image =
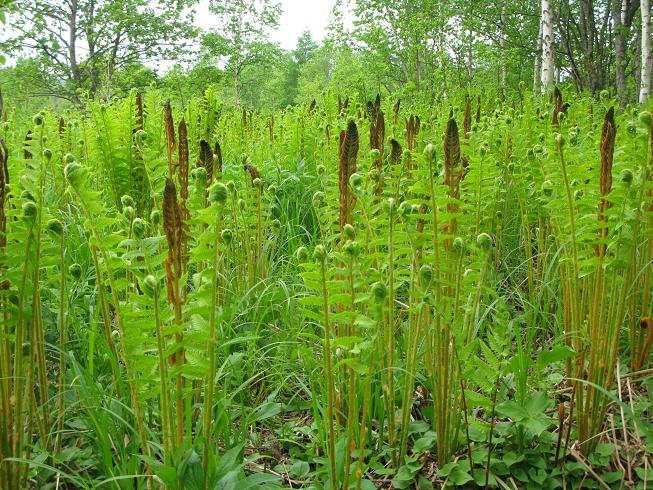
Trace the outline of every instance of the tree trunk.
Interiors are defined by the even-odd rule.
[[[594,94],[600,89],[601,83],[596,68],[596,63],[601,62],[597,58],[597,53],[595,51],[595,41],[597,37],[595,17],[594,16],[594,8],[591,0],[582,0],[579,2],[580,12],[578,23],[579,44],[583,54],[582,59],[584,70],[583,85],[588,88]]]
[[[625,26],[622,19],[622,11],[625,10],[625,4],[626,0],[621,1],[614,0],[612,11],[613,28],[615,35],[615,81],[618,99],[620,108],[624,108],[627,102],[627,89],[625,73],[626,53],[626,43],[624,34]]]
[[[542,35],[542,56],[541,79],[541,88],[543,93],[550,91],[553,85],[554,70],[553,31],[553,13],[551,0],[541,0],[541,13]]]
[[[506,51],[506,29],[507,7],[507,0],[504,0],[500,17],[500,24],[501,28],[500,37],[500,53],[503,58],[503,62],[501,65],[501,89],[504,99],[506,95],[507,80],[508,72],[508,59]]]
[[[241,104],[241,100],[240,79],[240,69],[236,68],[234,75],[234,91],[235,101],[236,107],[240,108]]]
[[[419,53],[419,49],[417,49],[415,54],[415,58],[416,80],[416,87],[419,92],[420,87],[421,77],[421,61]]]
[[[641,46],[641,82],[639,96],[639,103],[645,103],[650,92],[651,84],[651,67],[650,44],[650,0],[641,0],[641,13],[642,23]]]
[[[542,60],[541,56],[542,54],[542,21],[540,17],[540,19],[537,42],[537,48],[535,54],[534,64],[533,85],[533,94],[537,94],[540,88]]]
[[[70,4],[69,31],[69,40],[68,53],[72,78],[78,86],[76,87],[81,87],[82,83],[81,79],[81,75],[76,55],[77,31],[77,18],[78,0],[72,0]]]

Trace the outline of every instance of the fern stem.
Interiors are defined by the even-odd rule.
[[[327,408],[328,448],[329,453],[328,455],[330,467],[331,489],[338,489],[336,468],[334,410],[335,393],[332,369],[331,346],[331,327],[329,317],[329,294],[327,286],[326,273],[326,252],[324,252],[320,258],[321,283],[323,300],[323,313],[325,336],[324,359],[324,368],[326,372],[327,382]]]
[[[205,490],[209,490],[209,462],[211,442],[214,386],[216,375],[216,359],[215,355],[217,339],[216,336],[216,316],[218,292],[218,268],[220,256],[220,232],[222,216],[222,208],[220,208],[216,217],[214,236],[214,251],[212,267],[211,302],[211,308],[209,314],[209,319],[208,330],[209,338],[207,350],[207,355],[209,362],[209,368],[206,383],[206,390],[204,404],[204,418],[203,422],[204,438],[204,484]]]

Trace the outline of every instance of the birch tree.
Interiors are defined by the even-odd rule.
[[[541,27],[542,35],[541,40],[542,44],[541,69],[541,74],[540,78],[542,93],[548,92],[553,87],[554,67],[553,13],[551,0],[541,0]]]
[[[241,101],[241,86],[243,71],[250,66],[263,63],[270,59],[274,51],[274,47],[269,41],[269,30],[277,27],[281,13],[281,8],[279,4],[271,0],[210,0],[209,5],[210,11],[217,16],[220,28],[207,33],[202,40],[203,47],[212,55],[222,61],[226,61],[227,70],[232,74],[235,104],[240,107]]]
[[[640,4],[642,24],[641,45],[641,82],[639,94],[639,102],[642,103],[646,102],[651,89],[651,64],[650,41],[650,0],[641,0],[641,6]]]

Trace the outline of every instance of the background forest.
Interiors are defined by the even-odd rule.
[[[618,97],[620,106],[646,97],[650,88],[650,2],[635,0],[526,0],[522,1],[394,0],[336,0],[324,41],[316,42],[308,31],[301,35],[290,52],[269,41],[269,35],[278,25],[282,7],[271,0],[208,1],[208,8],[214,16],[216,28],[200,29],[193,25],[196,0],[164,0],[160,2],[107,0],[4,0],[5,29],[0,49],[12,62],[0,71],[0,80],[6,96],[24,105],[42,106],[57,99],[79,102],[82,93],[107,99],[125,94],[130,88],[160,87],[180,102],[204,91],[210,84],[217,87],[225,103],[272,110],[311,100],[321,94],[344,92],[365,99],[381,93],[438,99],[458,89],[482,88],[503,97],[512,97],[523,83],[536,92],[550,88],[555,81],[592,94],[605,90]]]

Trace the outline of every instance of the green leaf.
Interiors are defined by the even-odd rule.
[[[416,440],[414,444],[412,449],[415,454],[421,454],[429,450],[434,447],[437,438],[435,432],[430,432]]]
[[[369,480],[365,479],[364,479],[362,480],[361,481],[361,489],[364,490],[377,490],[377,488],[375,484]]]
[[[576,353],[573,349],[565,345],[559,345],[553,347],[550,351],[544,352],[539,355],[537,360],[536,365],[539,369],[541,369],[553,363],[561,361],[575,357]]]
[[[259,487],[263,484],[268,483],[275,483],[279,482],[279,477],[268,473],[255,473],[245,478],[238,481],[236,486],[237,490],[247,490],[255,487]]]
[[[448,481],[457,485],[464,485],[469,482],[473,480],[472,476],[466,471],[463,471],[460,467],[455,467],[449,476]]]
[[[248,419],[249,426],[256,423],[275,416],[280,413],[282,407],[280,403],[272,402],[268,402],[256,408],[250,415]]]
[[[300,461],[293,463],[289,470],[289,473],[292,477],[300,479],[305,478],[310,472],[310,467],[308,463],[303,461]]]
[[[496,406],[496,412],[503,417],[511,419],[516,422],[520,422],[528,417],[528,414],[524,408],[515,401],[508,400],[501,403]]]
[[[225,475],[229,472],[235,467],[240,465],[237,464],[240,459],[241,452],[245,445],[245,443],[241,443],[222,454],[219,460],[215,470],[216,475],[221,476]]]
[[[502,459],[505,464],[509,467],[519,462],[524,461],[525,457],[523,453],[519,454],[518,454],[510,450],[505,452]]]

